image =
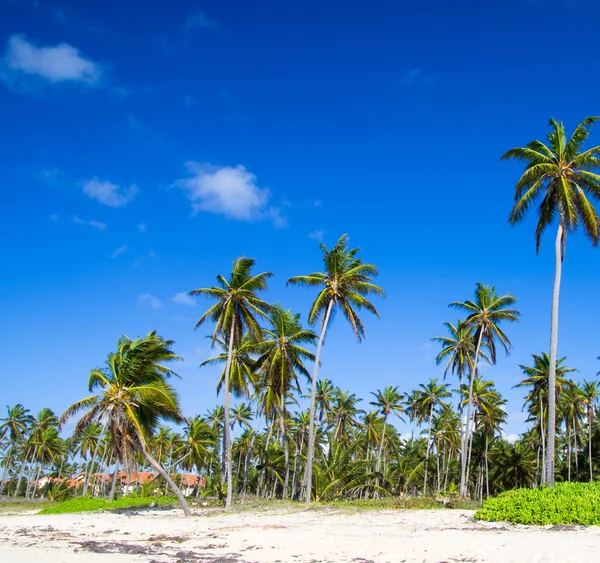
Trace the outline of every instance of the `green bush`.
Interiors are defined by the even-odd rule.
[[[513,523],[532,525],[570,525],[600,525],[600,482],[592,483],[561,483],[552,488],[524,489],[516,489],[502,493],[497,497],[487,499],[480,510],[475,514],[476,519],[491,521],[507,521]]]
[[[111,503],[107,499],[99,498],[75,498],[62,503],[58,505],[41,510],[38,514],[51,514],[72,513],[105,510],[117,510],[121,509],[149,507],[153,504],[161,506],[176,505],[177,499],[173,497],[123,497]]]

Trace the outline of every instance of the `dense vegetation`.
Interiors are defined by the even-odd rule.
[[[139,487],[142,494],[175,494],[187,515],[189,510],[183,493],[220,496],[229,507],[234,496],[309,500],[378,499],[391,495],[454,495],[482,499],[518,487],[535,487],[560,481],[593,481],[600,473],[600,425],[596,417],[599,388],[597,381],[574,382],[569,376],[576,370],[556,355],[558,291],[566,234],[581,224],[594,244],[598,239],[597,214],[585,195],[600,196],[600,177],[591,171],[600,167],[600,146],[580,152],[595,118],[587,118],[568,140],[561,124],[552,121],[547,146],[537,140],[504,156],[526,161],[527,169],[517,184],[516,202],[509,220],[519,222],[537,195],[543,194],[537,236],[557,217],[557,260],[550,351],[532,355],[531,365],[521,365],[529,427],[514,444],[502,438],[506,401],[485,373],[485,366],[495,364],[498,354],[511,352],[510,326],[521,318],[514,295],[498,293],[494,286],[477,283],[473,297],[449,305],[463,317],[455,323],[445,322],[445,334],[431,338],[441,348],[435,360],[444,368],[444,381],[437,377],[405,390],[391,384],[362,399],[318,375],[325,337],[339,319],[349,323],[359,343],[365,336],[362,313],[380,314],[370,299],[385,295],[376,283],[377,267],[362,260],[343,235],[331,249],[322,246],[323,270],[289,279],[289,285],[315,289],[315,299],[307,317],[311,328],[302,326],[300,315],[263,299],[271,272],[254,273],[254,259],[236,259],[229,276],[217,276],[217,286],[194,289],[189,295],[206,297],[212,302],[195,327],[213,324],[212,342],[218,353],[201,364],[222,364],[224,368],[217,387],[224,403],[201,415],[183,417],[172,378],[178,376],[170,366],[181,359],[172,351],[173,343],[152,332],[135,340],[122,337],[102,368],[91,370],[88,383],[91,395],[74,404],[59,418],[48,408],[33,416],[21,403],[9,408],[0,422],[0,493],[31,498],[43,494],[56,501],[75,495],[115,498],[121,492],[116,479],[118,469],[151,471],[158,478]],[[480,514],[490,514],[508,500],[516,502],[527,493],[500,495],[497,506],[489,502]],[[59,427],[72,417],[79,417],[72,436],[63,439]],[[395,424],[399,419],[413,426],[410,435],[400,435]],[[201,487],[182,480],[182,473],[201,477]],[[79,482],[65,480],[82,473]]]
[[[164,506],[168,507],[177,503],[177,499],[173,497],[133,497],[129,496],[118,499],[112,502],[103,498],[91,498],[83,497],[71,499],[52,507],[45,508],[38,513],[43,514],[52,514],[73,513],[104,510],[121,510],[135,508],[144,508],[154,506]]]
[[[500,521],[532,525],[600,525],[600,482],[592,483],[560,483],[553,488],[519,489],[502,493],[498,497],[487,499],[481,509],[477,511],[476,518],[483,520]]]

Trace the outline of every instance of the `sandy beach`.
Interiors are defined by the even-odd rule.
[[[179,511],[157,510],[122,513],[94,513],[41,516],[30,513],[0,516],[0,560],[4,563],[76,563],[90,561],[173,563],[194,562],[222,563],[329,562],[432,562],[568,562],[572,563],[596,560],[600,547],[600,527],[552,527],[540,528],[473,521],[473,512],[460,510],[374,511],[349,512],[320,509],[290,512],[279,511],[229,514],[199,513],[191,519],[184,519]]]

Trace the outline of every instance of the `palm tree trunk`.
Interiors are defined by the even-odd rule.
[[[579,480],[579,476],[578,453],[577,430],[575,414],[573,417],[573,424],[574,432],[573,430],[574,444],[574,449],[575,471],[575,479],[577,483]]]
[[[224,436],[225,458],[225,468],[227,487],[226,503],[225,508],[229,509],[231,505],[232,495],[232,460],[231,456],[232,452],[229,420],[230,400],[230,391],[229,386],[230,373],[233,351],[233,343],[235,331],[235,315],[232,319],[229,338],[227,362],[225,371],[224,392]]]
[[[467,473],[467,459],[468,455],[466,447],[468,443],[471,430],[470,425],[473,407],[472,397],[474,381],[476,373],[483,333],[483,331],[480,327],[476,350],[470,376],[468,401],[467,408],[467,414],[465,434],[464,447],[461,452],[461,478],[459,495],[463,497],[467,497],[467,482],[468,478]]]
[[[556,366],[558,339],[558,324],[559,302],[562,262],[562,242],[564,231],[562,222],[559,222],[555,243],[555,273],[552,300],[550,347],[550,361],[548,383],[548,411],[547,434],[547,449],[546,484],[549,488],[554,486],[555,452],[556,410]]]
[[[308,446],[306,468],[306,483],[305,502],[310,504],[312,489],[312,475],[315,440],[315,404],[317,380],[321,351],[328,325],[333,305],[333,300],[330,300],[323,322],[322,328],[317,348],[313,371],[311,390],[311,397],[309,413],[309,429]]]
[[[424,477],[423,494],[425,495],[427,491],[428,462],[429,455],[430,449],[431,431],[432,427],[432,421],[434,404],[432,403],[430,410],[429,423],[426,452],[425,468]]]
[[[567,446],[568,468],[568,482],[572,481],[571,480],[571,470],[572,460],[571,462],[572,457],[571,452],[572,452],[571,445],[571,429],[568,427],[571,425],[567,425],[568,432],[567,433]]]
[[[16,486],[13,496],[13,497],[17,497],[21,482],[25,472],[28,457],[27,453],[25,454],[20,473]],[[31,460],[32,462],[36,454],[37,446],[36,446],[33,453]]]
[[[113,478],[112,479],[111,487],[109,495],[109,502],[113,502],[114,500],[119,469],[120,467],[120,462],[118,458],[118,456],[115,463]]]
[[[546,482],[546,450],[545,433],[543,419],[543,415],[544,411],[543,406],[542,396],[540,393],[540,440],[542,448],[542,467],[541,482]]]
[[[592,418],[591,411],[588,415],[588,441],[589,439],[588,448],[589,467],[590,475],[590,482],[594,481],[593,480],[592,456]]]
[[[381,466],[382,451],[383,451],[385,439],[386,430],[387,422],[387,414],[384,414],[384,423],[382,432],[381,443],[377,455],[376,468],[375,470],[377,475],[375,483],[377,489],[379,485],[379,474]],[[374,498],[378,498],[379,494],[377,490],[374,493]]]
[[[486,434],[485,455],[485,460],[486,482],[486,497],[489,497],[490,494],[489,489],[489,458],[488,460],[489,454],[489,440],[487,435]]]
[[[285,469],[285,474],[282,494],[282,498],[285,499],[287,498],[289,479],[289,454],[288,443],[286,438],[285,425],[285,414],[283,405],[280,410],[280,420],[281,438],[282,446],[284,451]],[[283,396],[282,401],[283,403]]]
[[[439,495],[441,488],[441,483],[440,462],[440,444],[439,433],[438,436],[436,448],[437,470],[437,492]]]
[[[191,517],[191,513],[188,505],[182,493],[165,469],[153,458],[150,455],[147,451],[144,443],[142,441],[141,446],[141,452],[146,460],[165,480],[170,488],[176,496],[186,517]]]

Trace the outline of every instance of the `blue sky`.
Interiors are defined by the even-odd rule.
[[[153,329],[176,342],[176,349],[185,359],[177,385],[186,414],[202,413],[216,404],[217,369],[197,367],[211,353],[205,330],[194,332],[193,325],[208,303],[183,299],[182,292],[213,284],[239,254],[256,257],[258,270],[275,272],[266,297],[306,315],[313,293],[284,285],[288,277],[320,269],[319,239],[330,245],[347,232],[366,260],[377,264],[388,298],[377,303],[382,319],[366,318],[367,340],[358,346],[340,317],[333,326],[323,352],[322,375],[368,400],[369,392],[392,383],[405,391],[442,373],[433,360],[438,349],[428,341],[457,316],[446,304],[470,298],[477,280],[517,296],[523,321],[506,329],[514,344],[512,355],[483,370],[510,400],[508,434],[523,429],[522,392],[510,389],[521,377],[518,364],[547,349],[553,268],[552,233],[536,257],[533,219],[513,228],[507,222],[520,165],[498,160],[507,149],[544,136],[551,115],[573,128],[584,116],[598,114],[597,33],[591,24],[600,18],[600,5],[592,0],[437,1],[417,3],[332,1],[270,2],[61,2],[4,0],[0,5],[0,120],[3,138],[0,171],[4,205],[0,206],[0,232],[4,269],[0,281],[3,353],[0,405],[22,402],[34,412],[47,405],[59,412],[85,394],[88,371],[101,363],[122,333],[133,337]],[[562,286],[559,353],[588,380],[598,371],[598,251],[579,233],[569,239]],[[600,129],[591,136],[600,145]]]

